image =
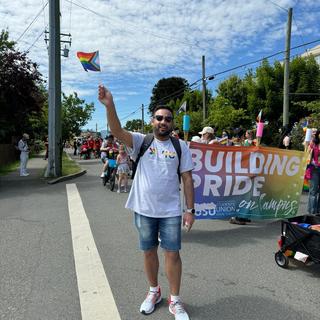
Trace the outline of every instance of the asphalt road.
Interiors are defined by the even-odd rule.
[[[95,160],[81,161],[82,167],[87,170],[87,174],[74,180],[53,185],[49,185],[43,180],[0,179],[0,319],[30,320],[81,319],[81,313],[74,259],[66,190],[66,184],[75,183],[79,191],[100,257],[122,320],[136,320],[141,319],[160,320],[173,319],[167,308],[168,287],[163,267],[163,261],[161,252],[160,282],[164,299],[155,313],[147,317],[139,313],[139,305],[145,297],[148,286],[143,272],[142,255],[138,248],[137,234],[133,224],[132,214],[123,208],[128,194],[118,194],[103,187],[99,177],[101,164]],[[289,269],[283,269],[277,266],[274,260],[274,254],[277,250],[277,240],[280,234],[280,221],[265,221],[253,222],[244,226],[232,225],[225,221],[197,221],[190,233],[184,233],[182,242],[183,276],[181,294],[192,320],[233,319],[245,320],[258,319],[291,320],[300,319],[319,320],[319,304],[320,292],[319,287],[320,265],[304,265],[299,262],[292,262]],[[303,197],[300,211],[304,212],[306,198]]]

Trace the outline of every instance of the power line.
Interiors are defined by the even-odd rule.
[[[141,110],[141,108],[138,108],[138,109],[125,116],[120,119],[120,121],[122,121],[137,113],[137,112]],[[200,84],[198,85],[191,90],[190,92],[192,92],[199,88],[200,86]]]
[[[17,42],[21,40],[21,39],[31,26],[39,17],[42,12],[48,4],[48,2],[46,2],[46,3],[37,14],[35,17],[23,32],[20,36],[15,42]]]
[[[299,32],[299,28],[298,25],[294,16],[292,16],[293,18],[293,22],[295,23],[298,33],[298,34],[300,38],[302,43],[304,43],[305,40],[304,40],[300,31]],[[283,10],[288,13],[289,10],[281,6],[270,0],[267,0],[271,3],[282,10]],[[305,51],[307,52],[307,50],[305,47]]]
[[[155,37],[169,41],[176,43],[181,43],[192,47],[196,47],[201,48],[198,44],[191,43],[174,38],[166,36],[167,35],[161,35],[153,32],[147,29],[143,29],[136,25],[131,23],[126,22],[126,26],[131,25],[131,28],[137,29],[143,32],[145,32]],[[103,15],[85,6],[78,1],[78,3],[77,3],[73,1],[73,4],[100,17],[105,20],[107,20],[110,25],[110,20],[121,25],[123,25],[123,23],[121,23],[115,19],[110,18]],[[122,27],[118,27],[118,29],[128,32],[128,30],[127,30]],[[66,0],[67,2],[71,2],[71,0]]]
[[[26,51],[25,49],[25,52],[29,52],[31,48],[32,48],[42,35],[43,35],[44,31],[42,31],[36,39]]]
[[[301,96],[313,95],[320,96],[320,93],[300,93],[296,92],[298,93],[289,93],[289,95],[303,95]]]
[[[268,1],[277,7],[287,12],[288,12],[288,9],[285,8],[270,0],[268,0]]]
[[[120,119],[120,121],[122,121],[127,118],[141,110],[141,107],[139,107],[139,108],[127,115]]]
[[[226,73],[240,68],[245,67],[252,64],[255,64],[262,61],[273,57],[284,53],[287,51],[284,50],[277,52],[268,56],[261,58],[257,60],[246,63],[229,69],[213,74],[208,77],[214,77],[218,75]],[[313,41],[305,43],[302,44],[294,47],[291,47],[290,50],[298,49],[298,48],[315,43],[320,42],[320,39],[318,39]],[[199,79],[198,81],[202,80],[203,79]]]
[[[158,103],[163,102],[169,99],[169,98],[172,99],[178,96],[185,91],[185,88],[182,88],[178,90],[154,102],[154,104],[160,104]],[[199,79],[201,80],[198,80],[194,82],[190,85],[187,87],[191,88],[200,81],[203,79]],[[149,105],[150,106],[151,102]]]
[[[214,81],[221,80],[221,78],[216,79],[216,76],[233,71],[240,68],[243,68],[249,65],[255,64],[262,61],[284,53],[285,51],[286,50],[282,50],[271,55],[261,58],[257,60],[246,63],[217,73],[211,75],[206,77],[206,79],[211,78],[215,79],[214,80]],[[155,104],[160,104],[158,103],[163,102],[169,99],[172,99],[180,95],[184,90],[185,89],[180,89],[176,91],[167,96],[164,97],[156,101]],[[296,46],[291,48],[292,50],[295,49],[311,44],[318,42],[320,42],[320,39],[318,39],[313,41]],[[202,77],[191,84],[189,87],[190,88],[197,84],[198,82],[202,81]]]

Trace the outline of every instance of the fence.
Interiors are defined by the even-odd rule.
[[[10,163],[14,161],[19,159],[19,152],[15,149],[14,145],[10,144],[0,144],[0,166],[2,166]]]

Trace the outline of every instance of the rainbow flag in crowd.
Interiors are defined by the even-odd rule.
[[[303,186],[303,191],[308,192],[309,190],[310,185],[310,181],[306,179],[304,179]]]
[[[79,59],[83,67],[86,72],[89,70],[94,71],[101,71],[100,66],[99,55],[99,51],[94,51],[96,52],[89,53],[81,52],[77,52],[77,56]]]

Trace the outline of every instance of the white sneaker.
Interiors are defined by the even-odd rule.
[[[175,320],[190,320],[190,319],[187,313],[184,308],[184,307],[181,301],[177,301],[175,302],[169,301],[169,312],[175,316]]]
[[[154,311],[157,304],[161,302],[162,299],[161,294],[161,290],[159,286],[159,290],[155,292],[151,291],[149,291],[146,298],[141,305],[140,310],[141,313],[146,315],[150,314]]]
[[[119,188],[117,191],[117,193],[120,193],[121,192]]]
[[[105,174],[103,173],[99,176],[102,178],[104,178]]]
[[[29,176],[29,173],[22,173],[24,174],[20,174],[20,176],[27,177],[25,176]]]

